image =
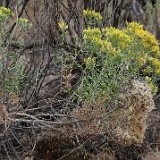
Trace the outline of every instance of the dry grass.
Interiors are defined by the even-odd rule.
[[[142,160],[160,160],[160,152],[151,152],[147,153],[143,158],[142,156]]]
[[[132,82],[132,88],[126,94],[122,94],[120,98],[120,101],[124,109],[119,115],[116,115],[119,117],[116,124],[114,133],[118,133],[117,134],[116,136],[120,144],[128,145],[135,144],[143,143],[143,141],[145,133],[146,128],[147,128],[146,124],[146,120],[148,117],[148,115],[154,107],[154,103],[152,93],[151,95],[150,89],[146,84],[136,80],[135,80],[133,81]]]
[[[2,104],[0,104],[0,124],[4,124],[8,117],[8,114],[6,106]]]
[[[78,107],[71,112],[71,116],[75,118],[77,121],[76,125],[65,126],[63,131],[67,134],[76,135],[96,135],[102,133],[109,133],[114,141],[116,141],[120,144],[122,145],[129,146],[132,144],[139,144],[143,143],[147,126],[147,122],[146,121],[149,115],[149,114],[154,107],[153,97],[147,84],[141,82],[136,80],[135,80],[133,81],[132,82],[132,88],[128,90],[126,94],[124,94],[120,95],[119,102],[121,106],[118,111],[114,111],[110,113],[104,108],[104,104],[102,103],[92,104],[85,104],[81,107]]]
[[[105,112],[104,108],[100,108],[102,107],[97,105],[92,105],[86,104],[81,108],[79,107],[74,110],[71,114],[73,117],[79,121],[79,126],[77,132],[77,134],[86,134],[84,135],[97,134],[103,132],[104,122],[102,118],[102,117]]]
[[[105,150],[103,151],[92,158],[92,160],[115,160],[115,155],[109,151],[107,150]]]

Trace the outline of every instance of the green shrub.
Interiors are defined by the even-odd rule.
[[[100,15],[101,14],[94,11],[87,9],[88,10],[84,10],[83,12],[85,19],[85,25],[88,26],[96,26],[101,24],[102,22],[102,16]]]
[[[116,28],[110,27],[103,28],[102,31],[98,28],[95,28],[92,26],[87,25],[83,32],[84,36],[84,40],[81,45],[82,45],[82,51],[85,57],[84,61],[85,67],[83,77],[80,85],[78,89],[75,93],[77,96],[80,102],[88,101],[92,103],[92,102],[96,102],[99,97],[105,97],[106,102],[117,97],[120,92],[124,92],[127,85],[129,85],[132,79],[138,79],[147,82],[151,88],[154,95],[157,90],[157,88],[154,83],[156,79],[160,74],[160,60],[159,62],[160,54],[159,47],[156,38],[147,31],[143,29],[143,25],[136,22],[132,22],[130,23],[126,23],[126,28],[122,30]],[[147,76],[151,79],[145,78]],[[90,17],[90,14],[86,15]],[[92,14],[91,17],[95,15]]]
[[[21,46],[23,42],[23,37],[29,27],[31,27],[31,23],[30,25],[26,19],[19,18],[21,19],[17,19],[17,23],[16,23],[19,28],[20,35],[16,42],[13,42],[13,41],[10,37],[8,30],[7,31],[8,28],[6,27],[8,22],[10,21],[13,15],[10,10],[4,7],[0,7],[0,52],[0,94],[3,95],[7,94],[12,95],[17,95],[20,91],[21,84],[25,82],[23,82],[24,75],[24,71],[27,64],[23,58],[21,56],[19,51],[14,51],[12,47],[9,46],[11,46],[11,42],[14,43],[19,43],[19,46]]]

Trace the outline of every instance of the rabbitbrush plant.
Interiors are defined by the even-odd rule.
[[[154,35],[150,34],[147,30],[144,30],[143,25],[136,22],[126,23],[126,27],[123,29],[119,29],[112,27],[107,27],[102,29],[94,27],[100,22],[101,16],[96,15],[100,13],[91,12],[87,11],[84,11],[84,15],[87,20],[90,20],[83,32],[83,42],[81,43],[84,60],[83,65],[85,65],[81,82],[75,94],[77,97],[79,102],[86,102],[97,103],[98,99],[107,103],[104,104],[107,106],[109,101],[115,99],[121,92],[125,92],[127,87],[132,79],[136,79],[148,83],[151,88],[152,94],[156,94],[157,90],[155,83],[157,78],[160,74],[160,54],[158,42]],[[94,23],[90,23],[91,19]],[[116,106],[117,101],[114,101]],[[92,18],[87,18],[90,16]]]
[[[80,46],[84,59],[82,64],[83,72],[77,88],[74,93],[76,99],[79,103],[77,107],[71,112],[71,116],[78,120],[81,127],[77,127],[77,130],[71,130],[71,134],[78,134],[95,135],[103,133],[109,133],[109,139],[115,141],[119,144],[124,145],[138,144],[143,143],[145,132],[147,127],[146,120],[149,114],[154,107],[153,95],[157,93],[157,87],[155,83],[160,73],[160,60],[159,62],[160,55],[158,43],[155,37],[145,30],[142,25],[136,22],[129,23],[126,23],[126,27],[124,29],[120,29],[112,27],[108,27],[100,29],[92,25],[90,26],[87,25],[83,32],[83,41]],[[86,11],[84,15],[94,13],[91,19],[93,20],[95,13]],[[98,17],[96,13],[95,19]]]
[[[14,96],[19,94],[20,92],[20,88],[22,83],[24,83],[23,79],[24,77],[24,70],[27,64],[23,59],[24,58],[20,58],[20,52],[16,51],[13,50],[11,46],[12,39],[10,38],[8,28],[6,27],[8,22],[10,21],[13,15],[13,13],[11,13],[10,9],[4,7],[0,7],[0,52],[0,95],[5,95]],[[31,27],[31,23],[30,25],[27,20],[22,18],[18,18],[16,24],[18,28],[19,26],[19,31],[20,35],[16,42],[13,43],[18,43],[18,44],[20,47],[23,43],[23,38],[22,38],[29,27]]]

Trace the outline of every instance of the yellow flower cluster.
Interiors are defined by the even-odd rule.
[[[87,57],[89,58],[85,58],[84,61],[84,63],[87,69],[93,69],[94,68],[96,63],[95,58]]]
[[[19,17],[18,22],[22,24],[25,24],[29,21],[25,18],[20,18]]]
[[[127,24],[127,29],[132,32],[132,31],[139,30],[143,30],[143,25],[136,22],[127,23],[129,22],[125,23]]]
[[[125,31],[126,30],[120,30],[116,28],[112,27],[108,28],[108,27],[103,30],[103,31],[105,35],[105,36],[112,44],[112,45],[118,49],[122,50],[123,49],[129,45],[130,45],[131,41],[131,40],[130,36],[127,35]]]
[[[84,32],[84,40],[87,45],[89,44],[89,45],[93,46],[92,49],[95,47],[97,48],[95,49],[100,49],[101,48],[103,44],[102,43],[102,37],[101,32],[99,28],[95,28],[91,29],[93,28],[87,28],[89,29],[84,29],[83,34]]]
[[[143,71],[144,75],[150,75],[151,74],[155,76],[159,76],[160,74],[160,63],[159,59],[151,57],[144,57],[144,58],[139,56],[138,58],[137,56],[137,61],[140,66],[144,66],[142,65],[147,64],[145,67],[145,69]]]
[[[101,32],[99,28],[90,28],[86,29],[83,31],[84,35],[84,40],[87,45],[88,45],[88,44],[93,46],[92,49],[94,48],[98,49],[100,53],[110,53],[114,55],[117,55],[118,53],[118,52],[115,47],[114,48],[111,42],[110,42],[106,39],[104,39],[103,41]]]
[[[17,24],[18,24],[22,27],[21,30],[22,28],[25,29],[28,27],[31,28],[32,27],[32,23],[28,23],[30,22],[25,18],[18,18],[17,20]]]
[[[0,18],[2,18],[9,17],[11,13],[10,9],[6,8],[2,6],[1,8],[0,6]]]
[[[144,53],[139,55],[137,55],[137,61],[140,66],[142,66],[148,62],[149,62],[146,67],[143,71],[143,72],[145,75],[149,75],[151,73],[157,76],[158,75],[160,75],[160,61],[158,60],[160,57],[159,45],[157,40],[156,40],[155,36],[151,34],[147,31],[142,28],[144,28],[143,25],[140,24],[136,22],[130,22],[132,23],[127,23],[127,27],[126,32],[129,36],[130,34],[131,40],[132,42],[130,43],[134,44],[133,49],[137,47],[137,46],[141,49],[139,50],[144,50]]]
[[[101,22],[102,21],[102,17],[101,14],[92,10],[86,9],[88,10],[84,10],[83,12],[84,16],[87,20],[93,19],[97,21],[97,22]]]
[[[68,25],[64,22],[59,22],[58,25],[62,32],[66,31],[68,29]]]
[[[154,58],[153,57],[152,63],[155,68],[159,68],[160,66],[160,61],[158,59]]]
[[[136,37],[140,39],[142,44],[144,48],[145,49],[149,51],[150,51],[153,56],[158,58],[159,56],[160,58],[160,55],[158,43],[154,35],[152,35],[147,31],[143,29],[143,25],[140,24],[136,22],[130,22],[132,23],[127,23],[127,27],[126,32],[127,33],[131,35],[133,42]]]
[[[101,32],[99,28],[93,28],[93,29],[89,27],[88,29],[84,29],[83,34],[84,32],[84,39],[92,39],[94,37],[98,37],[96,38],[101,39],[102,35],[101,36]]]
[[[100,50],[100,53],[107,53],[105,52],[112,54],[114,56],[118,55],[120,51],[121,50],[116,50],[115,46],[114,48],[112,44],[112,43],[107,40],[104,40],[102,44],[102,46]]]
[[[153,58],[152,63],[154,70],[155,75],[160,75],[160,62],[157,58]]]
[[[147,61],[147,57],[145,57],[137,56],[136,60],[137,60],[139,66],[141,66],[145,65]]]

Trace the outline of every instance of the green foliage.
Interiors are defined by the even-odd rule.
[[[7,31],[6,30],[6,25],[9,19],[12,15],[10,9],[8,9],[4,7],[0,7],[0,45],[1,47],[4,43],[3,38],[2,40],[3,36],[5,36]]]
[[[150,1],[146,1],[146,4],[144,8],[145,9],[146,17],[147,25],[149,26],[147,26],[149,30],[153,32],[153,29],[155,25],[156,7],[154,7]],[[158,1],[157,1],[155,6],[159,5],[158,4]]]
[[[121,92],[125,90],[126,86],[130,86],[130,82],[133,78],[140,79],[144,81],[146,76],[150,76],[151,80],[152,81],[148,82],[153,94],[156,94],[157,88],[153,83],[160,74],[160,60],[159,62],[160,54],[159,47],[156,38],[147,31],[143,29],[143,25],[135,22],[127,23],[125,29],[121,30],[116,28],[110,27],[103,28],[102,31],[98,28],[93,28],[92,22],[90,27],[90,19],[87,28],[83,30],[84,36],[84,40],[82,44],[82,49],[85,57],[84,61],[85,67],[84,74],[80,85],[76,94],[80,102],[84,102],[84,101],[97,103],[97,99],[101,99],[103,101],[100,97],[104,97],[107,102],[112,99],[116,97]],[[88,15],[86,11],[84,12]]]
[[[146,1],[146,5],[144,6],[145,20],[145,28],[150,31],[150,32],[155,34],[158,39],[159,39],[159,23],[160,7],[160,2],[159,0],[155,0],[154,3],[155,3],[154,6],[151,2],[153,1]]]
[[[21,56],[19,52],[17,52],[13,51],[10,47],[11,40],[7,33],[8,33],[7,29],[6,28],[8,22],[13,15],[10,10],[4,7],[0,7],[0,52],[1,50],[0,57],[0,94],[18,94],[20,91],[21,84],[25,82],[23,82],[24,75],[24,71],[27,64],[23,58]],[[21,40],[17,40],[17,42],[20,42],[22,39],[21,36],[23,36],[31,24],[28,23],[28,20],[20,18],[20,19],[17,20],[17,26],[20,27],[20,33],[22,33],[24,34],[19,36],[19,37]]]
[[[19,59],[19,55],[15,53],[12,53],[15,55],[8,55],[7,57],[3,58],[3,62],[2,60],[3,65],[1,66],[2,68],[1,67],[2,72],[0,73],[1,75],[0,81],[1,87],[1,92],[12,94],[13,93],[19,93],[20,89],[20,85],[23,79],[23,72],[25,68],[25,64],[26,65],[24,61],[22,59],[21,62],[17,59]],[[6,63],[11,63],[7,66],[6,67]]]
[[[0,9],[0,16],[1,22],[5,20],[11,16],[11,12],[10,9],[4,8],[6,7],[1,6]]]
[[[29,23],[27,19],[25,18],[20,18],[18,19],[17,20],[17,25],[20,26],[20,31],[23,32],[28,30],[28,28],[29,30],[31,26],[32,28],[32,23]]]
[[[87,9],[88,10],[84,10],[83,12],[85,19],[86,27],[90,26],[94,27],[101,24],[102,22],[102,18],[101,14],[91,10]]]

